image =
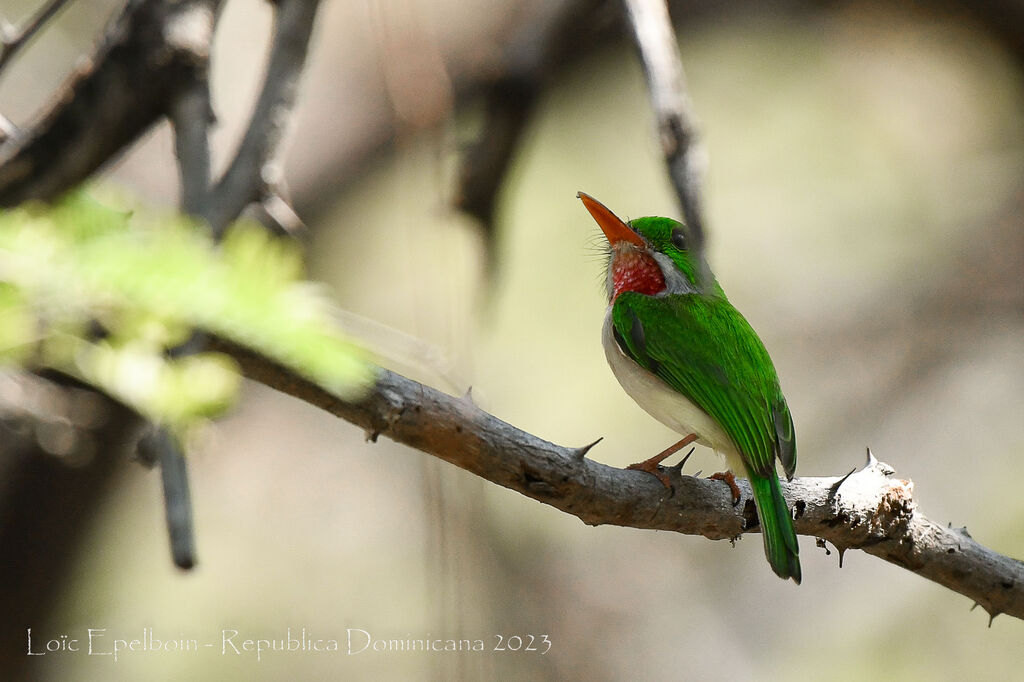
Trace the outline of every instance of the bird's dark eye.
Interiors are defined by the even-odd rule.
[[[686,250],[686,235],[684,229],[680,227],[673,230],[671,236],[671,243],[677,248],[681,250]]]

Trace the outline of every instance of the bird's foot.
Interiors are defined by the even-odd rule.
[[[628,465],[626,469],[643,471],[654,475],[663,485],[667,489],[671,489],[671,486],[669,477],[658,464],[657,457],[638,463]]]
[[[739,502],[741,498],[741,492],[736,483],[735,477],[731,471],[726,471],[713,474],[708,478],[725,482],[729,486],[731,493],[733,506],[736,506]]]
[[[667,488],[671,490],[671,485],[667,474],[661,470],[660,463],[667,458],[697,439],[696,434],[690,434],[675,444],[666,449],[660,453],[642,462],[631,464],[626,469],[644,471],[653,475]]]

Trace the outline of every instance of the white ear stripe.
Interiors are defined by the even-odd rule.
[[[652,251],[651,253],[662,272],[666,285],[666,289],[664,294],[688,294],[697,293],[697,289],[676,266],[668,256],[659,252]]]

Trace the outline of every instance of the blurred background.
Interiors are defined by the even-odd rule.
[[[48,639],[105,627],[110,638],[200,639],[218,647],[192,654],[144,651],[118,659],[58,652],[24,662],[24,639],[3,642],[6,660],[36,679],[596,679],[1001,679],[1016,679],[1024,668],[1024,623],[1005,617],[990,620],[966,598],[857,551],[838,557],[801,537],[804,583],[798,588],[770,573],[757,535],[735,543],[611,527],[595,527],[385,439],[369,444],[360,429],[253,383],[232,415],[216,424],[190,457],[200,565],[188,574],[174,570],[169,557],[158,474],[127,460],[116,467],[83,514],[55,521],[70,527],[60,575],[30,621],[12,630]],[[1024,557],[1024,501],[1019,485],[1024,447],[1024,30],[1002,4],[852,2],[674,3],[672,7],[688,82],[710,159],[705,189],[711,267],[773,355],[799,433],[799,475],[841,475],[863,462],[866,447],[914,483],[921,511],[937,522],[966,526],[978,541],[1009,556]],[[477,403],[498,417],[550,441],[575,447],[605,437],[589,456],[617,467],[646,458],[677,439],[624,395],[606,366],[598,337],[605,307],[598,229],[574,196],[583,189],[625,217],[678,214],[653,129],[642,71],[612,7],[583,12],[557,40],[559,57],[542,70],[542,87],[494,209],[493,229],[453,209],[459,156],[483,126],[483,86],[514,64],[521,41],[567,5],[536,0],[368,0],[324,3],[288,140],[285,175],[303,220],[310,277],[327,283],[340,307],[387,327],[360,326],[384,364],[457,395],[471,386]],[[213,63],[217,158],[227,158],[245,125],[265,57],[272,13],[258,0],[232,0],[221,17]],[[21,125],[30,121],[121,5],[111,1],[73,4],[0,81],[0,111]],[[107,171],[105,181],[159,205],[174,206],[178,196],[170,133],[162,126]],[[341,653],[220,653],[221,630],[238,630],[240,639],[283,639],[289,630],[341,642]],[[483,639],[487,652],[344,652],[349,627],[382,639]],[[499,636],[549,637],[548,652],[492,652]],[[719,471],[722,462],[699,447],[684,473]],[[33,3],[14,0],[3,11],[12,21],[32,12]],[[19,548],[6,547],[4,562],[19,562]]]

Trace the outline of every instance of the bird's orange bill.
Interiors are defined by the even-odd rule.
[[[643,239],[603,204],[585,193],[578,191],[577,196],[582,200],[585,206],[602,230],[612,247],[619,241],[627,241],[639,247],[645,247]]]

